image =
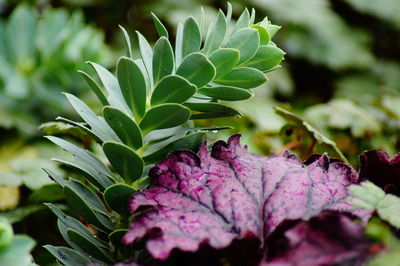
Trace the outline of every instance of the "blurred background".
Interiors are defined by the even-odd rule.
[[[354,166],[358,166],[358,154],[367,149],[383,149],[391,155],[400,149],[400,0],[394,0],[251,0],[239,1],[231,0],[236,19],[244,7],[255,8],[258,22],[266,16],[275,24],[282,26],[274,41],[287,53],[281,68],[268,74],[269,82],[255,90],[256,98],[233,105],[245,114],[244,118],[205,120],[198,122],[203,125],[232,125],[233,130],[210,134],[211,139],[224,138],[239,131],[251,151],[267,155],[290,148],[304,159],[312,152],[321,152],[325,148],[312,142],[301,129],[287,123],[274,113],[273,106],[279,105],[289,109],[336,142],[339,148]],[[208,22],[216,15],[219,8],[225,10],[227,1],[187,0],[57,0],[20,1],[14,0],[0,0],[0,215],[12,221],[17,232],[31,235],[38,244],[33,253],[36,263],[47,266],[55,262],[40,246],[48,242],[62,244],[55,225],[55,218],[46,210],[41,202],[56,202],[62,208],[62,194],[40,169],[57,167],[48,160],[61,151],[43,140],[43,134],[68,134],[85,142],[86,137],[82,132],[64,124],[46,123],[61,115],[72,119],[77,118],[61,92],[71,92],[80,96],[96,110],[97,102],[77,70],[91,71],[85,61],[95,61],[113,70],[118,57],[125,54],[124,39],[117,25],[122,25],[134,36],[134,31],[139,29],[151,42],[157,39],[150,12],[154,12],[167,26],[171,33],[188,14],[196,15],[203,6]]]

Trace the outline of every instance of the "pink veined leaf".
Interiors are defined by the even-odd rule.
[[[307,221],[303,221],[299,220],[296,225],[280,230],[278,229],[276,234],[266,242],[269,248],[269,258],[260,264],[263,266],[282,266],[305,265],[337,265],[340,263],[347,265],[362,265],[365,260],[371,253],[370,248],[373,244],[372,241],[367,239],[364,233],[364,229],[362,224],[355,222],[349,217],[344,214],[332,211],[324,211]],[[284,224],[279,227],[286,227]]]
[[[391,158],[389,156],[386,152],[378,150],[371,150],[364,153],[360,155],[360,181],[368,180],[385,190],[386,193],[391,193],[400,196],[400,152]]]
[[[130,230],[123,239],[126,244],[136,243],[141,240],[146,240],[147,249],[153,257],[162,260],[167,259],[173,249],[194,252],[203,244],[207,244],[213,248],[220,249],[228,247],[233,240],[254,238],[260,240],[260,249],[265,248],[265,240],[283,220],[308,219],[324,210],[334,210],[351,213],[367,221],[371,212],[355,208],[348,200],[348,186],[357,182],[357,172],[345,163],[330,160],[327,155],[314,156],[304,164],[294,155],[287,152],[283,156],[263,157],[250,154],[239,142],[241,136],[233,135],[227,143],[220,141],[215,144],[209,154],[205,143],[197,155],[188,151],[173,152],[167,159],[157,164],[150,172],[152,183],[149,188],[134,195],[130,202],[130,210],[136,213],[132,221]]]

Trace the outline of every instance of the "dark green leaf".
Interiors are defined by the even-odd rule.
[[[207,133],[205,132],[196,132],[198,133],[193,133],[178,139],[166,145],[155,152],[151,154],[144,156],[143,159],[147,165],[148,164],[149,164],[158,162],[162,160],[171,152],[177,150],[196,150],[204,141]]]
[[[114,226],[106,211],[100,200],[97,197],[90,189],[83,184],[79,182],[74,180],[70,180],[64,187],[64,193],[67,201],[69,205],[72,209],[86,220],[86,221],[100,230],[106,232],[113,229]]]
[[[119,84],[124,98],[126,102],[132,111],[133,114],[136,119],[140,119],[144,115],[146,107],[146,84],[143,73],[139,67],[132,59],[125,57],[121,57],[118,62],[117,67],[117,75]]]
[[[83,140],[91,137],[90,136],[86,131],[79,127],[71,124],[72,123],[60,122],[46,122],[48,123],[41,124],[39,128],[44,134],[49,135],[69,135],[73,137]],[[90,132],[94,134],[92,131]]]
[[[131,58],[133,58],[132,48],[131,45],[131,41],[128,33],[125,28],[120,25],[119,26],[120,28],[123,33],[125,40],[126,46],[127,44],[128,56]]]
[[[227,22],[224,14],[220,9],[219,12],[215,22],[214,23],[210,25],[205,42],[204,47],[202,51],[206,54],[209,54],[220,47],[225,37],[225,36],[227,29]]]
[[[66,228],[70,228],[84,235],[88,238],[98,246],[100,247],[107,248],[107,243],[102,240],[101,240],[86,227],[86,226],[76,219],[72,217],[67,215],[60,210],[54,205],[50,203],[44,204],[49,207],[52,212],[56,215],[61,223],[63,223]]]
[[[42,169],[46,172],[50,179],[51,179],[56,182],[59,186],[63,187],[66,184],[67,180],[66,180],[51,170],[49,169]]]
[[[203,87],[210,82],[214,78],[216,70],[214,66],[206,56],[198,52],[191,54],[185,58],[177,69],[176,74],[181,76],[185,78],[194,84],[199,88]]]
[[[64,265],[67,266],[88,265],[92,263],[94,261],[89,259],[87,254],[83,254],[73,249],[64,247],[57,247],[50,245],[45,245],[44,248],[45,248],[59,261]]]
[[[122,215],[128,216],[129,214],[129,201],[132,196],[132,195],[137,191],[130,186],[125,184],[116,184],[112,186],[111,186],[105,190],[104,195],[104,199],[107,203],[109,207],[118,213]]]
[[[271,70],[278,66],[283,59],[285,54],[282,50],[274,46],[268,45],[262,45],[264,46],[260,46],[256,54],[251,60],[244,64],[246,65],[246,66],[255,68],[263,72],[266,72]]]
[[[154,47],[153,62],[152,60],[153,68],[153,74],[154,84],[156,84],[164,77],[173,73],[175,67],[174,64],[174,56],[172,48],[170,43],[167,38],[161,37],[156,43]]]
[[[103,120],[99,119],[95,113],[82,101],[73,95],[71,94],[65,93],[66,97],[77,112],[81,117],[90,127],[92,132],[102,141],[110,141],[108,140],[120,141],[118,137],[107,124]]]
[[[216,99],[227,101],[238,101],[247,99],[253,96],[254,95],[252,91],[251,90],[243,89],[235,87],[227,86],[218,86],[214,87],[204,87],[199,90],[199,93],[203,94],[207,96],[212,97]]]
[[[150,13],[152,14],[153,21],[155,25],[156,30],[160,37],[166,37],[168,40],[168,32],[164,25],[162,23],[154,13]]]
[[[218,103],[185,103],[185,106],[189,107],[192,111],[191,119],[207,119],[211,118],[228,117],[235,117],[242,116],[242,114],[238,111],[232,108],[222,104]]]
[[[74,155],[75,159],[74,162],[67,161],[63,160],[55,159],[57,161],[78,169],[82,171],[87,174],[86,176],[91,183],[101,190],[111,185],[115,182],[110,171],[98,158],[88,151],[80,148],[62,139],[56,137],[50,136],[46,137],[51,141]]]
[[[29,197],[29,201],[34,203],[45,202],[51,202],[58,201],[65,198],[64,197],[63,191],[62,189],[58,184],[54,183],[55,184],[51,184],[45,185],[38,189],[32,192],[32,193]]]
[[[113,142],[105,142],[103,145],[103,150],[105,154],[110,162],[112,166],[119,175],[121,175],[128,184],[130,184],[142,176],[144,164],[142,160],[138,154],[133,150],[127,146],[119,143]]]
[[[190,115],[190,110],[182,105],[176,104],[162,104],[152,108],[148,111],[139,125],[142,130],[144,136],[151,131],[157,129],[161,129],[173,127],[178,126],[184,123],[189,119]]]
[[[116,249],[120,249],[127,246],[124,243],[123,245],[122,239],[124,236],[128,231],[127,229],[118,229],[110,233],[108,237],[110,241]]]
[[[91,240],[87,238],[83,235],[76,231],[72,229],[67,229],[67,234],[72,241],[76,244],[84,251],[96,258],[100,260],[105,262],[112,263],[113,261],[111,253],[107,250],[101,248],[95,245]]]
[[[103,108],[103,115],[106,121],[122,141],[125,144],[135,149],[139,149],[143,144],[143,139],[142,134],[140,129],[134,120],[118,109],[113,107],[107,106]]]
[[[196,21],[193,17],[189,17],[185,22],[183,26],[182,47],[182,58],[184,58],[188,55],[194,52],[198,52],[200,48],[201,42],[201,36],[199,27]]]
[[[217,79],[223,76],[232,70],[238,63],[240,58],[240,54],[238,50],[237,49],[229,48],[221,48],[216,50],[209,56],[209,60],[212,62],[216,69],[216,74],[214,79]]]
[[[221,84],[226,85],[234,86],[247,89],[258,87],[267,81],[266,75],[257,69],[248,67],[239,67],[241,68],[236,68],[222,77],[214,81]]]
[[[239,64],[243,63],[251,59],[256,53],[259,46],[260,40],[260,38],[257,30],[252,28],[245,28],[240,30],[233,34],[226,46],[228,48],[234,48],[240,51],[240,57]]]
[[[166,77],[162,79],[155,89],[152,95],[151,100],[151,105],[153,106],[158,105],[164,103],[183,103],[193,95],[196,91],[196,87],[184,78],[178,76],[172,75]]]
[[[107,105],[109,104],[105,93],[103,90],[97,83],[94,79],[85,72],[80,70],[77,71],[83,76],[83,77],[92,90],[96,95],[102,104],[103,105]]]

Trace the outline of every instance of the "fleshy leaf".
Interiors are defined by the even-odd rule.
[[[348,200],[348,186],[357,182],[356,171],[346,164],[332,160],[326,155],[315,156],[304,165],[295,155],[286,152],[283,156],[263,157],[249,154],[246,147],[240,146],[239,135],[234,135],[227,143],[220,141],[214,145],[210,154],[207,150],[206,145],[202,146],[198,155],[188,151],[173,152],[168,158],[150,170],[151,187],[135,194],[129,203],[132,212],[141,211],[132,219],[131,230],[124,236],[124,242],[130,244],[147,238],[147,248],[154,258],[167,259],[172,249],[177,248],[183,251],[197,251],[200,244],[206,244],[217,249],[228,247],[234,239],[258,238],[263,246],[264,240],[282,221],[290,219],[307,219],[326,209],[349,212],[365,220],[369,218],[371,212],[356,208]]]
[[[400,196],[400,153],[390,158],[386,152],[377,150],[373,150],[371,151],[367,151],[360,155],[360,180],[368,180],[372,182],[381,188],[387,193],[396,194],[394,195]]]
[[[312,218],[308,221],[301,221],[292,227],[281,230],[277,230],[278,232],[276,236],[272,237],[272,241],[267,241],[267,244],[270,248],[269,253],[277,253],[271,258],[266,262],[260,264],[264,266],[314,265],[362,265],[362,263],[370,253],[368,249],[371,246],[372,242],[366,239],[362,224],[355,222],[344,214],[329,211],[325,211],[317,216]]]

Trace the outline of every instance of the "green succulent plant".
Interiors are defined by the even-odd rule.
[[[188,17],[178,28],[173,50],[166,28],[154,14],[155,28],[160,36],[153,48],[141,33],[137,32],[139,42],[140,58],[133,58],[130,38],[126,30],[122,28],[128,48],[128,56],[119,57],[115,76],[99,64],[90,63],[98,76],[100,83],[85,72],[81,73],[103,106],[101,115],[96,114],[82,100],[71,94],[65,94],[68,100],[84,122],[75,122],[63,117],[57,119],[81,129],[99,143],[109,163],[104,164],[104,158],[63,139],[52,136],[47,138],[75,156],[73,161],[55,160],[76,170],[83,177],[79,180],[75,178],[64,179],[52,171],[46,170],[50,177],[62,187],[72,213],[80,216],[81,220],[68,215],[50,203],[48,207],[58,216],[58,226],[63,237],[71,248],[48,245],[44,246],[64,265],[83,265],[91,263],[110,264],[140,255],[138,250],[126,249],[120,241],[128,227],[128,200],[138,190],[148,184],[147,171],[153,164],[165,158],[169,152],[180,149],[196,150],[204,140],[208,130],[221,130],[229,126],[195,128],[192,121],[201,119],[240,116],[240,112],[220,102],[246,100],[254,95],[252,89],[268,81],[264,73],[274,70],[283,59],[285,53],[270,40],[279,28],[266,19],[254,24],[255,12],[244,11],[235,23],[231,22],[232,8],[229,4],[227,14],[220,11],[203,38],[203,18]]]

